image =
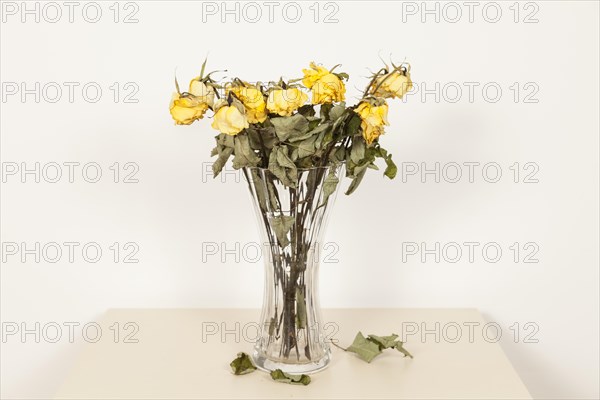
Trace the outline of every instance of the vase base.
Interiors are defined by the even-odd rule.
[[[326,368],[329,364],[331,360],[331,352],[329,351],[320,359],[318,361],[299,364],[279,362],[267,358],[255,351],[252,356],[252,360],[258,369],[268,372],[279,369],[286,373],[293,374],[312,374],[320,371]]]

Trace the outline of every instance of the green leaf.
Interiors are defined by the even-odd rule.
[[[322,123],[321,123],[312,130],[311,133],[314,135],[316,135],[326,131],[332,126],[330,122],[324,122]]]
[[[273,217],[271,221],[272,226],[276,236],[282,247],[289,245],[289,240],[287,236],[295,221],[295,217],[282,215],[281,216]]]
[[[272,174],[276,177],[286,186],[294,188],[296,187],[298,178],[297,168],[293,161],[288,156],[288,148],[285,146],[275,146],[271,152],[269,159],[269,163],[268,167]]]
[[[370,363],[377,355],[381,354],[384,349],[395,349],[400,352],[406,357],[414,358],[403,346],[404,343],[398,340],[397,341],[398,335],[394,334],[387,336],[368,335],[366,339],[361,332],[358,332],[351,346],[346,349],[344,349],[339,346],[342,350],[355,353],[362,359]]]
[[[318,127],[321,122],[322,121],[318,118],[314,117],[311,117],[307,118],[309,121],[309,131],[311,131]]]
[[[351,183],[345,194],[348,195],[352,194],[358,187],[362,181],[367,170],[368,163],[363,166],[365,167],[356,166],[354,170],[355,174]]]
[[[268,195],[272,209],[273,210],[279,210],[280,208],[279,199],[276,190],[275,186],[271,179],[266,179],[267,183]]]
[[[218,157],[212,165],[213,175],[216,178],[222,170],[234,150],[234,141],[233,136],[222,134],[215,136],[217,146],[212,150],[211,155],[212,156],[218,155]]]
[[[393,334],[389,336],[383,336],[369,335],[367,339],[368,340],[373,342],[379,346],[380,350],[389,349],[395,349],[400,352],[405,356],[403,357],[407,357],[414,358],[403,346],[404,342],[397,340],[398,336],[397,334]]]
[[[314,106],[312,105],[308,104],[303,106],[298,109],[298,112],[306,117],[310,117],[314,116],[316,112],[315,113]]]
[[[348,113],[344,113],[343,115],[333,122],[333,132],[340,132],[339,128],[344,124],[345,124],[348,118],[347,118],[349,114]]]
[[[307,324],[307,320],[306,301],[302,290],[300,287],[296,287],[296,321],[298,329],[306,328]]]
[[[331,121],[335,121],[341,117],[344,113],[346,110],[345,104],[346,103],[342,102],[339,104],[334,106],[329,112],[329,118]]]
[[[229,158],[233,152],[233,148],[226,147],[221,150],[218,154],[218,158],[216,159],[212,165],[213,177],[215,178],[219,175]],[[218,147],[217,150],[218,152]]]
[[[352,146],[350,154],[351,159],[355,164],[359,164],[365,157],[366,142],[361,136],[355,135],[352,139]]]
[[[323,205],[327,203],[328,199],[335,191],[339,182],[339,178],[335,175],[335,168],[331,168],[330,172],[324,181],[323,188]]]
[[[394,179],[397,173],[398,168],[392,159],[392,155],[388,154],[387,150],[383,149],[377,143],[374,147],[370,147],[369,150],[375,156],[383,159],[386,163],[386,168],[384,172],[384,175],[391,179]]]
[[[393,161],[390,154],[385,160],[387,166],[384,172],[384,175],[391,179],[393,179],[396,177],[398,169],[396,165]]]
[[[271,317],[269,324],[269,335],[271,338],[274,334],[277,327],[277,320],[275,317]]]
[[[256,193],[256,195],[259,205],[260,209],[265,212],[267,211],[267,204],[264,190],[262,190],[264,186],[263,185],[262,180],[259,175],[257,169],[251,169],[252,179],[250,183],[252,187],[252,191]]]
[[[405,356],[403,357],[409,357],[412,359],[413,357],[411,353],[410,353],[403,347],[404,343],[400,341],[396,341],[395,349],[400,352]]]
[[[313,161],[312,157],[305,157],[300,159],[299,159],[297,163],[298,168],[306,169],[314,167],[314,159]]]
[[[255,166],[259,164],[260,158],[256,154],[250,147],[249,140],[247,135],[237,135],[234,142],[235,146],[233,164],[234,169],[238,169],[244,167]]]
[[[313,131],[318,136],[315,142],[315,146],[318,150],[324,147],[332,140],[332,132],[329,124],[323,124]]]
[[[288,174],[287,170],[278,164],[277,160],[277,156],[275,151],[273,151],[270,156],[268,168],[270,172],[278,178],[284,186],[295,188],[297,184],[292,180]]]
[[[306,172],[306,188],[309,193],[315,191],[317,188],[318,181],[320,171],[318,169],[314,169]]]
[[[313,131],[307,131],[307,132],[293,136],[291,136],[288,138],[288,142],[293,143],[297,143],[297,142],[305,140],[305,139],[313,137],[315,135]]]
[[[292,136],[287,140],[291,143],[293,143],[307,139],[307,138],[316,137],[321,134],[321,133],[326,131],[331,127],[331,123],[325,122],[327,123],[318,124],[313,128],[315,129],[310,130],[303,134],[301,134],[294,136]]]
[[[393,334],[389,336],[383,336],[369,335],[367,339],[373,342],[379,346],[380,350],[382,350],[390,348],[395,348],[396,344],[396,340],[399,336],[397,334]]]
[[[311,137],[306,139],[298,143],[297,142],[298,148],[298,156],[299,158],[303,158],[312,155],[316,152],[315,141],[316,143],[317,136],[313,136]]]
[[[346,150],[343,146],[339,146],[332,154],[332,156],[331,158],[337,160],[335,161],[343,162],[346,158]]]
[[[361,332],[358,332],[351,346],[346,349],[346,351],[356,353],[360,358],[369,363],[377,356],[382,352],[378,345],[366,339]]]
[[[301,114],[296,114],[289,117],[279,117],[271,119],[271,122],[275,128],[276,133],[280,141],[284,141],[291,137],[299,136],[305,134],[309,129],[309,123],[306,117]]]
[[[333,106],[331,103],[325,103],[320,106],[320,118],[324,121],[329,119],[329,113]]]
[[[296,149],[293,149],[291,154],[290,155],[290,159],[295,163],[298,158],[298,148],[294,148]]]
[[[288,374],[284,372],[280,369],[276,369],[270,373],[273,380],[284,383],[300,385],[307,385],[311,383],[311,379],[310,376],[304,374],[300,375],[294,375]]]
[[[286,147],[279,147],[277,152],[276,153],[277,161],[283,168],[296,169],[295,165],[288,156],[288,148]]]
[[[280,142],[276,135],[274,127],[266,127],[264,128],[256,129],[250,128],[246,129],[249,139],[251,148],[256,150],[260,150],[264,147],[268,151]]]
[[[316,151],[318,151],[325,148],[325,147],[332,139],[332,125],[329,123],[322,123],[315,128],[311,133],[316,136],[315,147]]]
[[[232,371],[235,375],[242,375],[247,374],[253,372],[257,369],[253,363],[250,357],[245,353],[241,352],[237,354],[237,357],[230,364]]]
[[[233,149],[235,145],[234,140],[234,136],[225,134],[221,134],[217,136],[216,135],[217,143],[217,144],[224,147],[228,147]]]
[[[362,121],[359,115],[353,112],[353,114],[349,121],[346,123],[345,128],[345,135],[348,136],[353,136],[358,134],[361,126]]]

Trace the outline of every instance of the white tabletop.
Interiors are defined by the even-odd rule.
[[[327,309],[322,313],[329,332],[338,331],[332,337],[346,348],[359,330],[366,334],[386,335],[407,333],[405,347],[414,355],[414,359],[404,358],[398,351],[388,350],[368,364],[349,353],[333,347],[333,360],[327,369],[312,376],[312,383],[307,386],[288,385],[272,381],[269,375],[259,371],[243,376],[233,376],[228,363],[241,351],[251,353],[260,311],[248,309],[110,309],[98,323],[102,329],[102,337],[97,343],[87,343],[73,369],[55,397],[75,399],[98,398],[140,399],[257,398],[341,398],[379,399],[388,398],[527,399],[531,397],[499,345],[493,342],[495,334],[493,325],[483,332],[486,323],[476,309]],[[421,334],[424,328],[432,331],[423,338]],[[457,339],[458,327],[463,334]],[[415,328],[417,333],[408,335]]]

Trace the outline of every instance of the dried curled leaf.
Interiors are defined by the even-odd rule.
[[[311,383],[311,379],[310,376],[304,374],[300,375],[294,375],[288,374],[284,372],[280,369],[276,369],[270,373],[273,380],[284,383],[300,385],[307,385]]]
[[[395,349],[400,352],[405,356],[403,357],[410,357],[411,359],[413,358],[412,354],[405,349],[403,348],[404,343],[400,341],[397,341],[396,344]]]
[[[330,120],[335,121],[339,119],[343,115],[346,110],[346,106],[345,102],[341,102],[341,103],[332,107],[330,111],[328,116]]]
[[[362,181],[366,173],[367,169],[369,165],[370,164],[366,163],[365,164],[358,166],[355,167],[353,171],[355,175],[356,176],[352,177],[352,181],[347,190],[344,194],[348,195],[352,194],[358,187]]]
[[[291,216],[280,215],[272,218],[272,226],[276,236],[279,242],[282,247],[286,247],[290,242],[288,238],[288,234],[290,231],[295,221],[295,217]]]
[[[379,345],[380,349],[382,350],[390,348],[395,349],[402,353],[406,357],[414,358],[403,346],[405,344],[401,341],[397,340],[398,336],[397,334],[393,334],[389,336],[383,336],[369,335],[367,339]]]
[[[361,332],[358,332],[351,346],[344,350],[355,353],[360,357],[360,358],[369,363],[385,349],[395,349],[400,352],[406,357],[414,358],[403,346],[405,344],[401,341],[397,340],[398,336],[397,334],[386,336],[369,335],[366,339]]]
[[[233,360],[230,364],[232,371],[235,375],[242,375],[247,374],[253,372],[257,369],[253,363],[249,355],[243,352],[239,352],[235,360]]]
[[[233,152],[233,148],[225,147],[221,151],[217,151],[213,152],[216,156],[218,153],[218,157],[212,165],[213,177],[216,178],[220,173],[229,159]]]
[[[276,133],[280,141],[285,141],[290,138],[294,138],[302,135],[309,131],[309,123],[306,117],[301,114],[296,114],[289,117],[280,117],[271,119],[271,122],[275,128]]]
[[[285,146],[275,146],[270,154],[268,167],[271,173],[277,177],[284,185],[292,188],[296,188],[298,179],[298,175],[297,168],[293,161],[289,157],[288,153],[289,149]]]
[[[346,351],[356,353],[360,358],[369,363],[377,356],[382,352],[377,343],[375,343],[366,339],[361,332],[358,332],[351,346],[346,349]]]
[[[219,174],[234,151],[234,138],[231,136],[223,134],[215,136],[216,142],[216,147],[211,151],[211,156],[218,156],[217,160],[212,164],[213,176],[216,178]]]
[[[398,339],[398,334],[393,334],[389,336],[383,336],[369,335],[367,339],[377,344],[381,350],[387,349],[390,348],[395,348],[396,342],[397,337]]]
[[[258,165],[261,160],[256,154],[254,150],[250,146],[248,136],[244,135],[239,135],[235,138],[234,145],[234,154],[233,165],[234,169],[239,169],[243,167],[249,167]]]
[[[324,181],[323,188],[323,198],[322,205],[326,204],[329,198],[335,191],[339,182],[339,178],[335,175],[335,169],[331,169],[328,175]]]

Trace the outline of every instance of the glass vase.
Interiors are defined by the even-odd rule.
[[[267,251],[263,252],[265,263],[264,297],[260,321],[261,331],[254,349],[253,360],[258,368],[271,371],[277,368],[289,373],[313,373],[325,368],[331,359],[331,352],[324,333],[319,303],[318,282],[319,255],[323,236],[329,214],[335,200],[343,166],[330,166],[298,170],[297,182],[294,187],[285,186],[269,169],[257,168],[244,168],[243,172],[248,183],[258,221],[262,242]]]

